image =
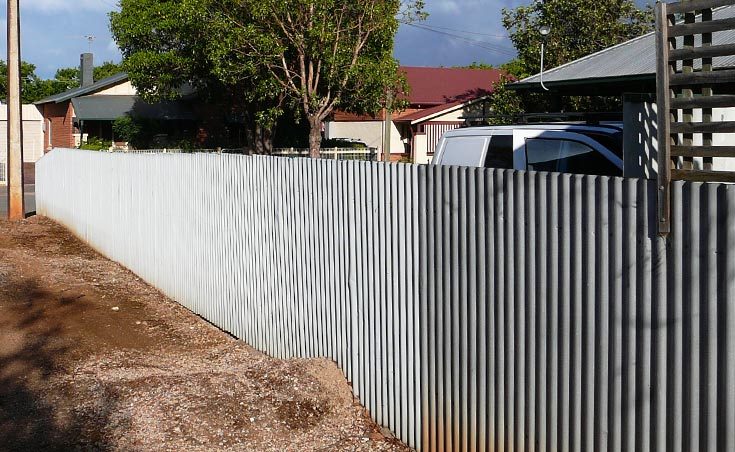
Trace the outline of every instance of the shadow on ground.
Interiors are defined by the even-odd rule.
[[[71,327],[62,321],[85,310],[86,301],[77,295],[54,294],[41,289],[35,280],[16,279],[15,270],[12,276],[0,270],[0,450],[16,451],[57,450],[106,450],[112,447],[95,426],[104,426],[117,404],[117,397],[108,391],[95,395],[99,409],[92,411],[80,409],[72,403],[72,395],[77,389],[72,378],[74,366],[81,356],[73,356],[71,345],[63,333]],[[66,374],[66,380],[56,380],[53,375]]]

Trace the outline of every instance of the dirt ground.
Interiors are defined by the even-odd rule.
[[[349,386],[338,368],[328,360],[276,360],[225,334],[153,289],[126,269],[98,255],[57,224],[40,216],[16,224],[0,220],[0,450],[109,450],[132,451],[163,450],[408,450],[403,444],[383,434],[353,397]]]

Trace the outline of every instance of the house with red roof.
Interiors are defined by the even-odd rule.
[[[488,98],[492,91],[493,84],[501,78],[502,71],[494,69],[443,68],[425,67],[402,67],[410,89],[408,96],[409,105],[407,109],[393,114],[390,135],[391,140],[390,153],[392,160],[409,160],[416,163],[427,163],[431,160],[436,144],[444,132],[460,127],[470,118],[487,116]],[[325,137],[331,139],[347,138],[362,141],[370,147],[378,148],[382,155],[385,130],[384,116],[380,114],[373,117],[337,112],[325,125]]]

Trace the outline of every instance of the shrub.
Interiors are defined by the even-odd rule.
[[[115,120],[112,125],[114,136],[115,134],[116,139],[130,143],[138,141],[142,130],[140,123],[130,116],[126,115]]]
[[[111,141],[107,141],[100,138],[94,137],[89,137],[87,141],[80,146],[80,149],[86,150],[99,151],[103,151],[109,150],[112,144]]]

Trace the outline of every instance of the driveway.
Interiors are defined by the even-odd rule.
[[[35,203],[35,185],[31,184],[27,184],[25,187],[25,207],[26,213],[30,213],[35,212],[36,208]],[[7,214],[7,186],[2,185],[0,188],[0,218],[6,218]]]

